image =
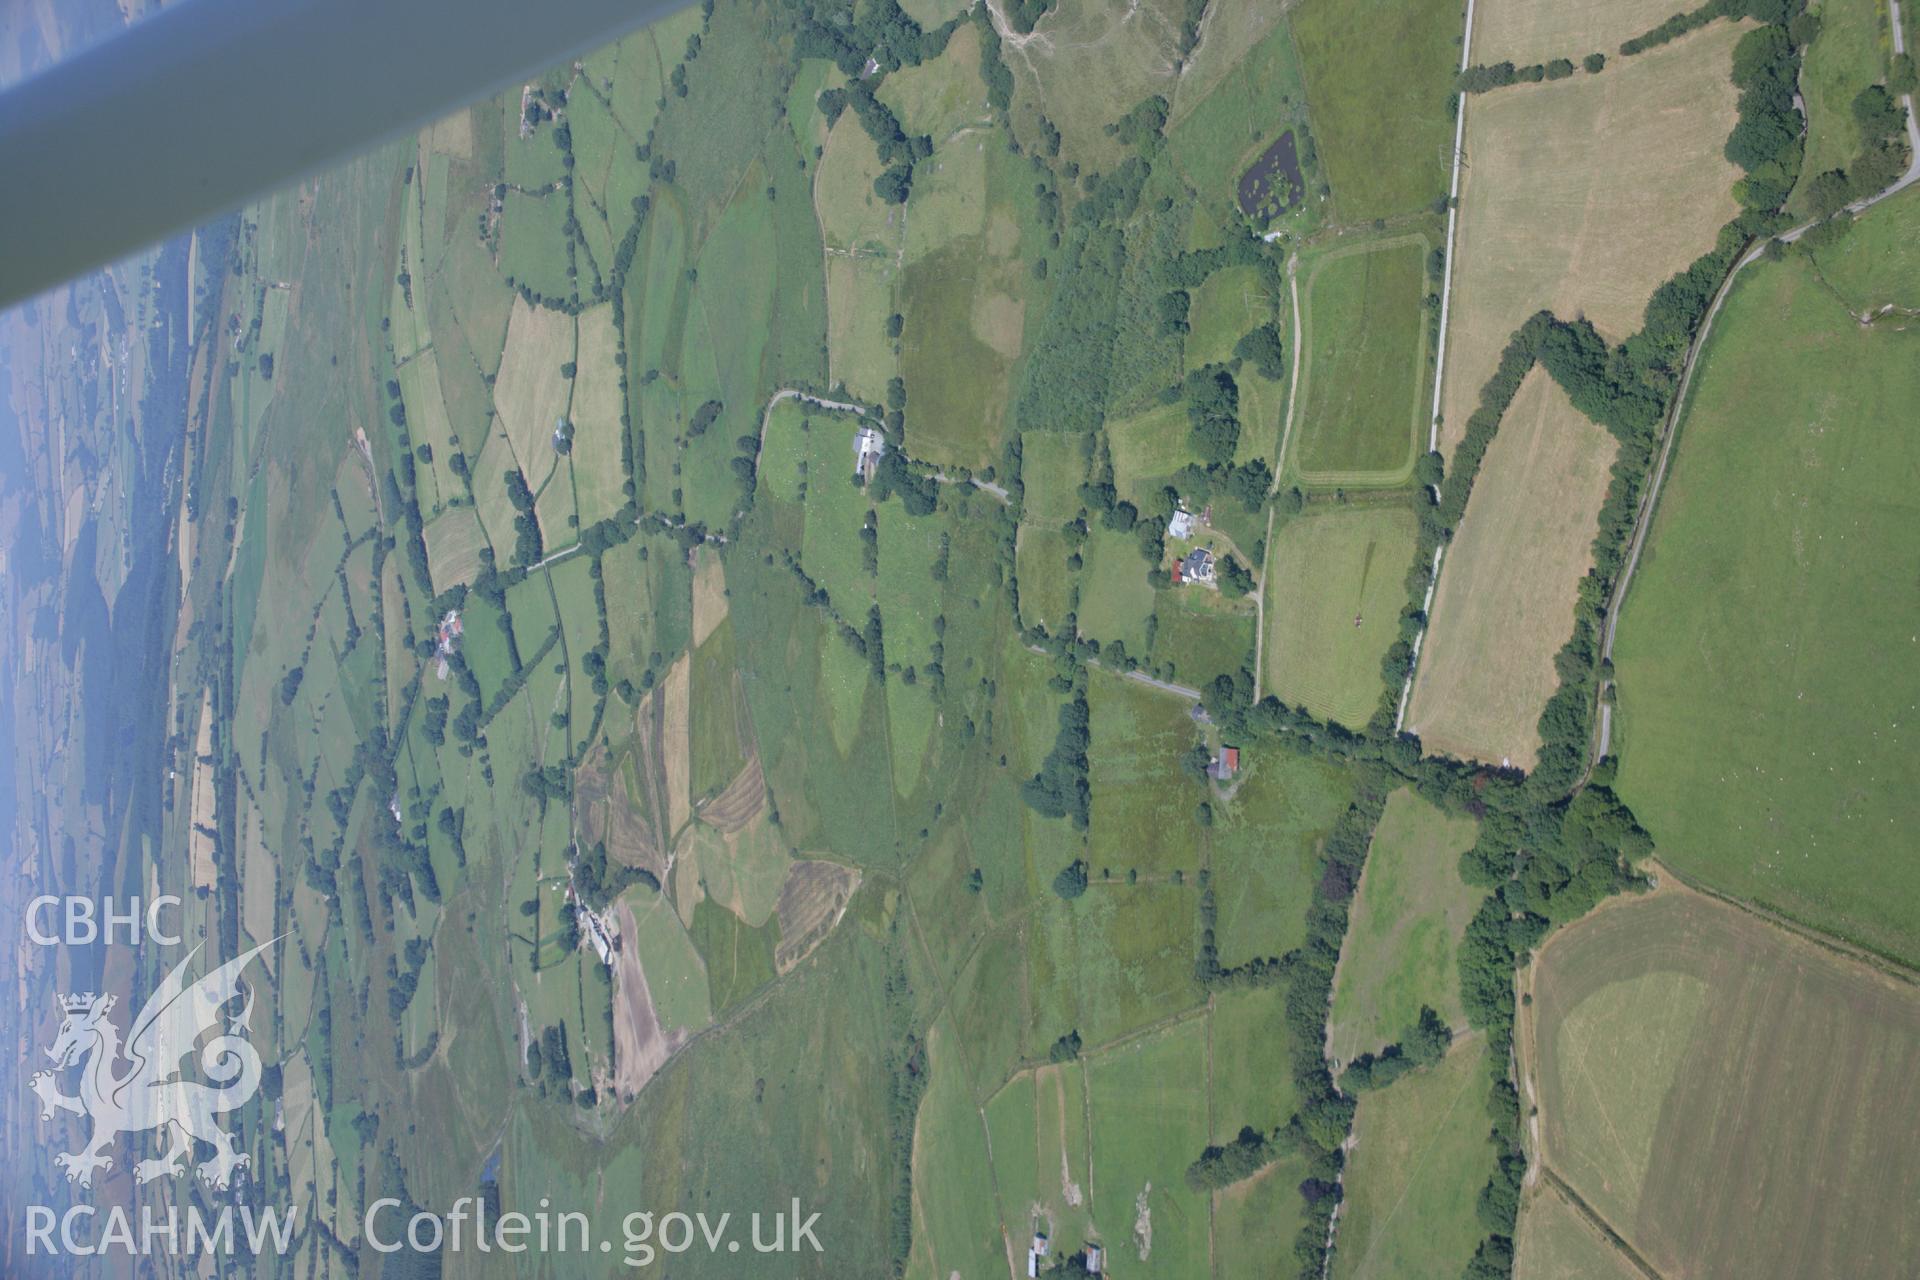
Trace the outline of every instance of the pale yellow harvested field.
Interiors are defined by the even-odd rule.
[[[1553,658],[1572,633],[1577,584],[1591,565],[1591,548],[1617,447],[1610,434],[1577,411],[1545,370],[1536,367],[1524,380],[1485,458],[1456,537],[1445,557],[1405,725],[1430,751],[1524,768],[1533,766],[1539,746],[1537,718],[1558,684]]]
[[[575,431],[572,448],[581,527],[616,515],[626,498],[621,489],[626,477],[622,459],[621,399],[618,336],[613,328],[611,302],[583,311],[579,317],[577,369],[570,417]]]
[[[473,151],[472,108],[463,108],[435,122],[423,131],[424,141],[434,151],[461,159],[470,159]]]
[[[487,546],[486,534],[472,507],[464,506],[446,510],[425,526],[424,535],[430,570],[436,592],[457,584],[470,582],[478,572],[481,550]]]
[[[689,729],[691,654],[683,654],[671,667],[657,695],[662,701],[661,751],[665,776],[669,819],[667,828],[670,838],[679,832],[691,815]]]
[[[189,843],[193,886],[197,889],[210,889],[217,883],[217,870],[214,858],[214,838],[210,833],[216,821],[213,779],[211,690],[204,692],[195,741],[195,755],[191,790]]]
[[[697,649],[728,615],[729,607],[724,566],[718,553],[708,546],[703,545],[695,550],[695,569],[692,588],[692,648]]]
[[[1620,43],[1654,28],[1677,12],[1694,6],[1684,0],[1484,0],[1476,7],[1472,55],[1475,63],[1492,64],[1506,59],[1524,65],[1565,57],[1577,63],[1590,52],[1601,52],[1609,58],[1608,72],[1612,72]]]
[[[497,413],[507,431],[518,463],[533,483],[548,470],[552,452],[550,441],[557,419],[567,413],[570,388],[560,366],[575,359],[575,328],[573,318],[561,312],[532,307],[517,296],[513,303],[505,349],[494,390]]]
[[[1718,230],[1738,211],[1731,187],[1739,173],[1721,154],[1734,122],[1737,94],[1729,78],[1732,46],[1745,27],[1722,22],[1590,77],[1499,90],[1467,98],[1466,151],[1443,388],[1441,448],[1450,455],[1507,340],[1528,316],[1545,307],[1566,320],[1585,315],[1610,341],[1620,341],[1640,328],[1646,304],[1657,287],[1713,247]]]

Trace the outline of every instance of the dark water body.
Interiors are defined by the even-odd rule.
[[[1304,200],[1305,188],[1295,135],[1290,129],[1271,144],[1241,177],[1238,186],[1238,203],[1242,213],[1251,218],[1271,218],[1287,212]]]

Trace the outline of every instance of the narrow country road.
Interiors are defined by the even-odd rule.
[[[1464,155],[1464,127],[1469,95],[1459,95],[1449,188],[1447,226],[1443,262],[1443,279],[1435,354],[1435,370],[1429,422],[1429,452],[1437,452],[1451,295],[1456,249],[1460,178]],[[1427,628],[1423,626],[1413,639],[1408,672],[1398,699],[1394,728],[1396,733],[1402,732]],[[1470,65],[1475,1],[1467,0],[1461,49],[1460,73],[1464,74]],[[1435,548],[1427,589],[1421,610],[1429,619],[1444,552],[1445,543]]]
[[[1692,379],[1714,322],[1742,271],[1763,256],[1769,241],[1762,241],[1748,250],[1729,270],[1691,342],[1679,383],[1668,410],[1660,451],[1638,512],[1625,564],[1608,601],[1601,648],[1602,661],[1611,661],[1618,619],[1645,545],[1677,437],[1677,429],[1689,396]],[[1883,191],[1845,206],[1848,213],[1856,215],[1920,182],[1920,119],[1916,119],[1914,96],[1902,95],[1911,154],[1908,170]],[[1588,772],[1610,749],[1613,707],[1605,701],[1612,682],[1606,682],[1599,691],[1601,702],[1594,749],[1588,763]],[[1895,54],[1906,52],[1900,0],[1889,0]],[[1805,235],[1818,222],[1808,222],[1780,234],[1777,239],[1790,244]]]

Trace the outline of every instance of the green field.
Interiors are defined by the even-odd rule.
[[[1266,5],[1221,6],[1224,15],[1238,8],[1247,23],[1270,22],[1270,28],[1200,99],[1190,99],[1185,83],[1175,105],[1175,121],[1170,129],[1173,161],[1201,194],[1219,207],[1233,207],[1241,172],[1289,125],[1297,129],[1305,116],[1306,103],[1291,31]],[[1211,40],[1205,41],[1188,74],[1189,81],[1203,74]]]
[[[1909,962],[1920,957],[1920,881],[1907,834],[1920,819],[1920,793],[1900,782],[1910,776],[1915,734],[1907,709],[1920,700],[1920,664],[1905,660],[1920,629],[1920,599],[1904,586],[1920,531],[1920,502],[1908,480],[1920,466],[1920,440],[1911,429],[1911,407],[1920,395],[1920,336],[1895,325],[1859,326],[1801,260],[1752,267],[1727,304],[1705,351],[1643,564],[1623,610],[1616,646],[1623,795],[1677,869]],[[1910,198],[1864,218],[1861,233],[1920,208]],[[1779,425],[1755,436],[1755,421]]]
[[[1291,16],[1316,133],[1339,220],[1350,223],[1414,212],[1432,204],[1446,193],[1454,128],[1446,106],[1459,63],[1458,45],[1464,26],[1461,6],[1452,0],[1417,0],[1410,4],[1381,0],[1306,0]]]
[[[1188,1277],[1205,1271],[1209,1253],[1205,1199],[1186,1187],[1181,1173],[1208,1138],[1204,1023],[1192,1020],[1093,1060],[1088,1069],[1094,1160],[1092,1208],[1117,1262],[1133,1275]]]
[[[1365,724],[1380,706],[1384,687],[1380,663],[1399,630],[1399,610],[1405,599],[1404,578],[1414,556],[1415,520],[1412,512],[1400,506],[1337,507],[1292,519],[1276,532],[1267,567],[1265,682],[1281,700],[1357,728]]]
[[[1849,168],[1860,149],[1860,134],[1851,110],[1852,101],[1865,87],[1883,81],[1887,75],[1884,7],[1871,0],[1824,0],[1818,11],[1821,23],[1818,35],[1805,53],[1800,81],[1808,122],[1806,150],[1801,170],[1802,184],[1796,195],[1796,207],[1804,201],[1805,183],[1825,171]]]
[[[1091,818],[1091,862],[1096,866],[1159,875],[1181,867],[1192,869],[1200,829],[1194,822],[1194,808],[1208,794],[1201,782],[1182,772],[1180,757],[1201,739],[1200,727],[1190,718],[1187,700],[1150,686],[1102,672],[1089,681],[1092,746],[1090,750]]]
[[[1428,1005],[1457,1029],[1465,1024],[1458,988],[1456,947],[1485,894],[1463,883],[1457,871],[1459,856],[1476,840],[1476,824],[1469,818],[1452,818],[1406,788],[1391,794],[1375,832],[1352,911],[1336,984],[1328,1037],[1330,1057],[1343,1062],[1398,1040]]]
[[[1087,476],[1086,448],[1092,442],[1088,437],[1050,432],[1027,432],[1021,436],[1020,478],[1024,491],[1023,519],[1047,527],[1057,527],[1075,518],[1084,506],[1077,491]]]
[[[1427,315],[1420,302],[1427,290],[1426,257],[1430,247],[1424,236],[1412,235],[1336,251],[1310,267],[1302,293],[1307,348],[1303,355],[1297,442],[1287,464],[1305,481],[1317,484],[1403,484],[1424,438],[1424,392],[1431,377],[1426,349]]]
[[[1081,633],[1106,643],[1124,641],[1128,653],[1144,654],[1148,647],[1147,623],[1154,606],[1154,592],[1147,580],[1148,565],[1140,553],[1136,538],[1097,527],[1089,536],[1082,551],[1085,563],[1081,586],[1081,603],[1078,615]]]
[[[1339,1280],[1401,1280],[1405,1278],[1448,1280],[1460,1274],[1485,1232],[1475,1211],[1475,1197],[1494,1166],[1484,1102],[1488,1080],[1485,1040],[1477,1036],[1455,1046],[1440,1064],[1405,1077],[1384,1089],[1362,1095],[1354,1127],[1356,1146],[1344,1180],[1346,1195],[1339,1224],[1332,1273]]]
[[[1521,1042],[1532,1044],[1544,1160],[1662,1274],[1713,1277],[1831,1274],[1898,1277],[1920,1246],[1920,1221],[1910,1212],[1920,1189],[1920,1164],[1900,1117],[1911,1113],[1920,1053],[1920,1001],[1911,987],[1730,907],[1679,889],[1605,908],[1554,937],[1538,958]]]

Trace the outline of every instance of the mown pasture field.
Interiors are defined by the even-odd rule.
[[[1286,702],[1358,729],[1380,706],[1384,685],[1379,664],[1398,633],[1405,577],[1414,552],[1415,518],[1409,509],[1396,505],[1337,507],[1291,518],[1275,534],[1268,558],[1265,607],[1267,628],[1264,676],[1269,689]]]
[[[1427,356],[1426,262],[1430,247],[1424,235],[1414,234],[1333,251],[1310,266],[1302,293],[1307,349],[1303,354],[1297,440],[1287,465],[1308,484],[1402,484],[1410,475],[1414,457],[1424,441],[1426,389],[1430,374]]]
[[[1488,1084],[1486,1041],[1477,1034],[1456,1043],[1441,1063],[1400,1079],[1387,1088],[1362,1094],[1354,1125],[1355,1148],[1344,1177],[1345,1197],[1336,1235],[1332,1274],[1338,1280],[1401,1280],[1406,1277],[1446,1278],[1460,1275],[1484,1233],[1474,1202],[1494,1163],[1493,1147],[1488,1141],[1484,1100]]]
[[[1601,75],[1502,89],[1466,98],[1465,151],[1441,407],[1441,449],[1450,455],[1508,339],[1527,317],[1545,307],[1567,321],[1583,315],[1610,341],[1619,342],[1638,330],[1654,289],[1714,247],[1718,230],[1738,211],[1732,190],[1739,172],[1721,153],[1735,119],[1737,92],[1730,79],[1731,53],[1742,29],[1723,21],[1609,67]]]
[[[1331,186],[1334,210],[1341,221],[1353,223],[1411,213],[1431,205],[1447,191],[1453,129],[1447,106],[1458,65],[1458,42],[1464,27],[1463,6],[1452,0],[1358,0],[1306,0],[1290,13],[1321,156]]]
[[[561,374],[562,366],[575,360],[575,319],[561,312],[533,307],[516,298],[505,351],[495,388],[495,403],[521,467],[526,471],[530,484],[537,484],[553,454],[550,442],[557,420],[566,416],[571,394],[570,381]]]
[[[1662,1274],[1719,1277],[1828,1274],[1888,1278],[1906,1275],[1920,1244],[1920,1154],[1903,1119],[1920,1109],[1920,994],[1911,986],[1732,907],[1669,885],[1651,896],[1618,900],[1554,936],[1534,960],[1530,1001],[1522,1007],[1522,1065],[1538,1103],[1544,1162]]]
[[[1485,894],[1460,880],[1457,861],[1476,839],[1476,825],[1471,818],[1450,816],[1405,787],[1390,795],[1372,841],[1343,946],[1328,1027],[1328,1054],[1340,1063],[1398,1040],[1426,1005],[1435,1009],[1452,1027],[1466,1025],[1459,994],[1456,948]]]
[[[1920,394],[1920,335],[1896,317],[1862,328],[1807,263],[1796,260],[1750,267],[1717,321],[1700,364],[1643,563],[1622,609],[1615,651],[1623,748],[1619,788],[1676,869],[1909,963],[1920,959],[1920,876],[1910,855],[1920,803],[1911,784],[1920,668],[1912,659],[1920,613],[1910,582],[1920,512],[1911,480],[1920,464],[1911,410]],[[1898,273],[1866,285],[1864,270],[1913,262],[1912,244],[1875,246],[1920,211],[1911,195],[1862,219],[1841,289],[1901,290]],[[1910,272],[1903,292],[1920,291]]]
[[[1588,1220],[1555,1188],[1544,1185],[1525,1199],[1517,1228],[1514,1273],[1518,1280],[1645,1280],[1643,1273],[1625,1253]]]
[[[1591,564],[1592,545],[1617,446],[1610,434],[1578,412],[1545,370],[1536,367],[1521,384],[1485,456],[1457,533],[1445,556],[1405,721],[1406,730],[1419,734],[1429,751],[1530,769],[1539,750],[1538,718],[1559,682],[1553,659],[1572,633],[1577,586]]]

